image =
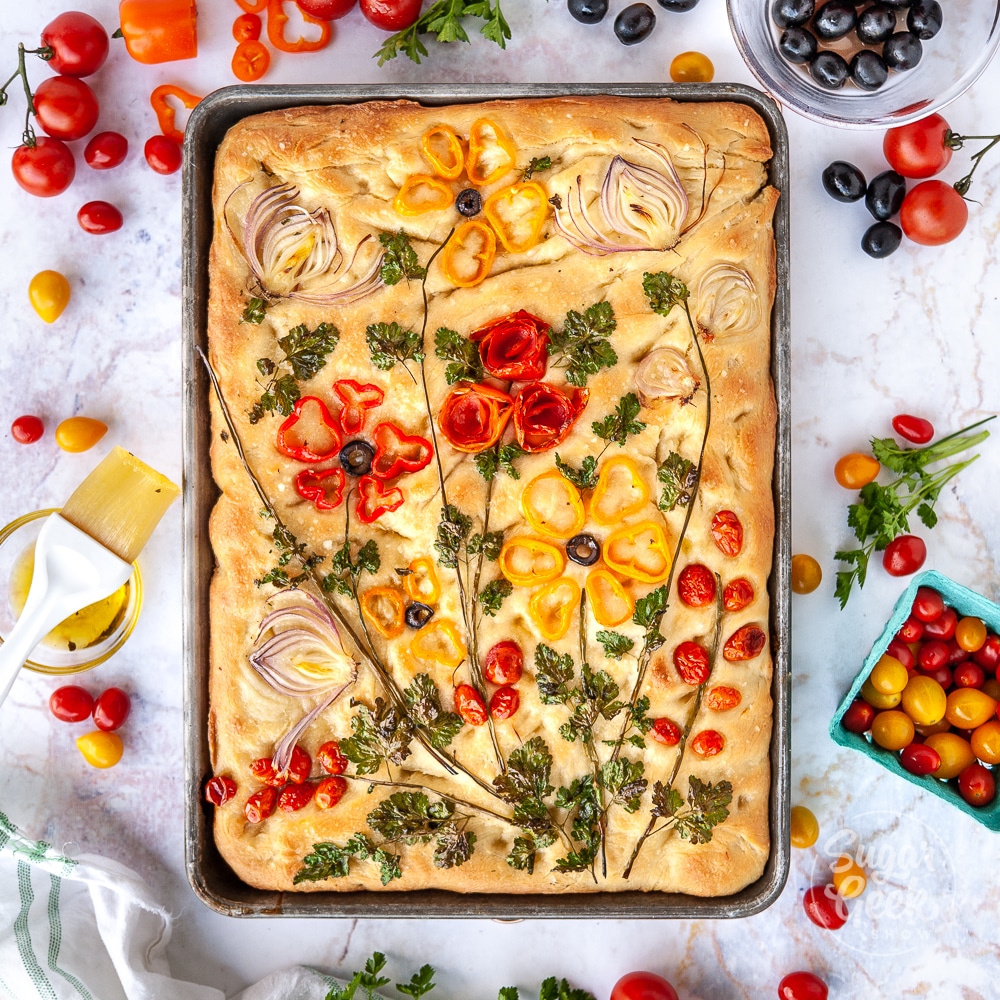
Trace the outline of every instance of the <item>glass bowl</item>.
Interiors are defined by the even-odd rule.
[[[39,672],[56,675],[77,673],[97,666],[119,650],[131,634],[137,622],[142,602],[142,584],[138,565],[133,562],[133,572],[129,581],[109,598],[84,609],[57,626],[35,648],[25,666]],[[46,509],[27,514],[13,521],[0,530],[0,582],[3,592],[0,596],[0,645],[11,631],[23,606],[31,578],[32,556],[35,541],[46,517],[59,509]]]
[[[849,82],[839,90],[824,89],[812,79],[805,67],[788,62],[778,51],[779,30],[771,20],[772,0],[727,0],[730,24],[740,53],[765,90],[778,101],[814,121],[850,128],[887,128],[922,118],[954,101],[980,77],[1000,46],[1000,0],[950,0],[942,4],[944,15],[942,28],[936,36],[924,42],[922,59],[912,71],[891,72],[884,87],[869,93]],[[846,39],[822,43],[820,47],[834,49],[849,59],[850,47]]]

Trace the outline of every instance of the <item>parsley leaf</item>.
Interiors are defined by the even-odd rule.
[[[246,323],[255,325],[259,325],[264,320],[265,316],[267,303],[263,297],[252,297],[247,300],[246,306],[241,316],[240,323]]]
[[[427,842],[435,836],[441,828],[451,821],[455,807],[447,798],[432,802],[424,792],[407,792],[400,791],[392,794],[382,801],[367,817],[369,827],[388,841],[410,845],[422,842]]]
[[[523,870],[533,874],[537,851],[549,846],[555,841],[555,835],[550,832],[527,831],[526,835],[515,838],[511,850],[507,856],[506,860],[509,866],[518,870]],[[502,996],[504,991],[500,991]]]
[[[479,601],[482,606],[484,614],[490,617],[495,617],[499,612],[504,601],[513,591],[513,586],[508,580],[499,578],[490,582],[479,594]]]
[[[646,428],[646,424],[635,419],[641,411],[641,405],[636,394],[630,392],[620,398],[613,413],[606,416],[603,420],[593,422],[592,429],[596,435],[609,443],[617,443],[620,448],[624,446],[628,437],[642,432]]]
[[[303,543],[298,542],[296,536],[284,526],[279,524],[273,528],[272,537],[281,554],[276,565],[260,578],[254,580],[255,586],[260,587],[270,583],[279,588],[295,588],[307,579],[311,570],[323,561],[323,557],[318,555],[307,555],[307,546]],[[293,559],[298,559],[300,566],[300,572],[294,575],[289,574],[286,568]]]
[[[480,356],[478,344],[471,340],[446,327],[440,327],[435,334],[435,353],[438,358],[451,362],[445,368],[445,378],[448,386],[460,381],[480,382],[485,375]]]
[[[396,983],[397,992],[410,996],[415,1000],[418,1000],[435,987],[433,980],[435,969],[428,964],[424,964],[419,971],[411,976],[409,983],[405,984]]]
[[[629,813],[636,813],[641,803],[641,798],[646,790],[648,782],[644,776],[644,766],[642,762],[635,762],[622,757],[604,762],[600,774],[601,785],[612,795],[612,802],[619,804]]]
[[[573,658],[568,654],[558,654],[555,650],[543,643],[538,643],[535,653],[535,674],[541,702],[545,704],[566,704],[570,696],[569,682],[574,678]]]
[[[374,539],[370,539],[359,548],[356,558],[351,556],[351,541],[345,541],[343,546],[334,554],[331,565],[332,571],[322,578],[321,587],[326,594],[334,592],[350,597],[356,592],[358,580],[363,573],[376,574],[380,567],[381,561],[377,544]]]
[[[596,639],[602,646],[608,658],[619,660],[633,648],[634,641],[620,633],[606,630],[599,630],[596,634]]]
[[[426,268],[420,265],[416,252],[411,246],[409,236],[401,230],[395,234],[385,232],[379,233],[379,240],[385,250],[381,267],[381,277],[384,284],[390,286],[397,284],[402,280],[420,280],[426,277]]]
[[[544,814],[543,800],[554,790],[549,783],[553,761],[550,751],[542,738],[535,736],[509,754],[507,772],[496,776],[493,783],[502,798],[509,803],[522,806],[541,805]]]
[[[449,828],[441,832],[436,840],[433,861],[435,867],[445,869],[459,866],[471,858],[477,838],[474,832]]]
[[[595,487],[598,479],[597,468],[597,460],[592,456],[588,455],[583,458],[581,466],[579,470],[560,459],[557,452],[554,459],[556,467],[563,477],[581,489],[591,489]]]
[[[403,692],[404,698],[411,717],[421,728],[427,730],[430,742],[435,749],[442,750],[449,746],[464,724],[462,719],[457,713],[443,711],[439,691],[433,680],[426,674],[421,673],[416,675]]]
[[[693,844],[704,844],[712,840],[712,830],[729,816],[729,806],[732,799],[732,784],[725,779],[716,783],[704,782],[691,774],[689,779],[688,807],[685,811],[683,800],[679,792],[672,788],[668,790],[660,781],[653,784],[653,804],[651,810],[653,816],[671,819],[679,835]]]
[[[379,867],[382,885],[402,876],[398,855],[393,854],[380,847],[376,847],[368,837],[355,832],[343,847],[330,842],[317,843],[313,845],[313,853],[303,858],[303,867],[293,876],[293,884],[343,877],[349,873],[351,858],[370,861]],[[352,997],[358,985],[364,986],[369,997],[381,986],[387,983],[388,979],[380,980],[375,986],[375,977],[384,963],[384,957],[376,953],[366,966],[368,977],[358,972],[346,988],[335,994],[342,999]],[[382,957],[382,966],[372,962],[378,957]]]
[[[652,311],[662,316],[667,316],[675,305],[685,302],[689,296],[689,289],[683,281],[666,272],[648,273],[643,274],[643,289]]]
[[[665,638],[658,630],[668,605],[668,593],[666,585],[662,585],[637,601],[632,619],[634,623],[645,630],[642,653],[650,652],[658,648],[665,642]]]
[[[672,450],[663,463],[658,466],[657,479],[665,485],[656,506],[665,513],[671,511],[676,507],[687,507],[691,502],[698,479],[698,467]]]
[[[512,480],[520,480],[520,473],[513,464],[515,459],[525,454],[524,450],[517,444],[512,442],[508,444],[497,444],[479,453],[475,457],[476,467],[483,479],[488,482],[495,478],[498,471],[504,471]]]
[[[488,561],[494,561],[498,558],[502,548],[504,539],[504,530],[489,531],[484,535],[480,533],[473,535],[468,541],[467,549],[470,555],[476,555],[482,552]]]
[[[404,329],[394,321],[389,323],[382,322],[370,324],[366,330],[366,341],[371,357],[372,364],[382,370],[391,370],[397,361],[404,363],[409,360],[422,361],[425,355],[420,349],[420,335],[411,329]]]
[[[595,1000],[592,994],[584,990],[570,987],[566,979],[558,981],[553,977],[548,977],[540,986],[540,1000]]]
[[[354,764],[359,775],[376,774],[384,764],[401,764],[411,753],[410,744],[413,737],[414,723],[380,698],[376,698],[374,710],[362,704],[360,712],[351,718],[352,736],[340,742],[342,754]]]
[[[611,303],[604,301],[591,305],[582,314],[572,309],[567,313],[562,331],[550,330],[547,347],[550,357],[557,359],[553,366],[566,368],[566,379],[571,385],[586,387],[588,376],[598,373],[601,369],[613,367],[619,360],[608,339],[617,326]]]
[[[510,27],[502,12],[499,0],[436,0],[410,26],[390,36],[375,54],[380,66],[402,53],[418,65],[428,53],[420,35],[434,34],[439,42],[446,43],[456,41],[468,42],[469,38],[461,22],[464,17],[478,18],[484,20],[479,33],[503,49],[511,36]]]
[[[249,422],[254,425],[267,413],[277,412],[285,417],[291,414],[295,403],[301,395],[298,383],[312,379],[325,365],[329,354],[333,352],[339,342],[340,332],[334,325],[323,322],[311,331],[303,324],[292,328],[286,336],[278,339],[278,344],[285,356],[279,361],[261,357],[257,362],[258,371],[269,380],[260,398],[249,412]]]
[[[551,169],[552,165],[551,156],[545,156],[543,157],[533,157],[528,166],[522,173],[522,181],[528,181],[535,172]]]
[[[439,555],[439,561],[442,566],[448,568],[456,568],[462,546],[468,538],[473,523],[471,517],[452,504],[448,504],[441,508],[441,518],[438,525],[436,539],[434,546]]]

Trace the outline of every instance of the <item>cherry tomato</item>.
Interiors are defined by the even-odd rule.
[[[970,739],[970,745],[977,758],[985,764],[995,765],[1000,763],[1000,721],[993,719],[978,727],[972,733]]]
[[[675,82],[711,82],[714,77],[714,66],[711,60],[705,55],[696,51],[688,51],[678,54],[671,62],[669,70],[671,79]]]
[[[91,168],[101,170],[114,168],[121,164],[126,158],[128,151],[128,140],[118,132],[110,131],[103,131],[91,137],[86,146],[84,152],[84,160]]]
[[[53,691],[49,699],[49,706],[52,713],[59,721],[70,722],[80,722],[89,718],[94,706],[94,699],[87,690],[77,685],[65,685]]]
[[[817,590],[822,580],[822,570],[820,565],[814,557],[806,554],[797,554],[792,556],[791,563],[791,586],[794,593],[807,594]]]
[[[947,696],[943,686],[933,678],[919,675],[910,678],[903,691],[901,700],[903,709],[916,725],[934,725],[944,719],[947,708]]]
[[[841,854],[832,865],[832,882],[841,898],[846,899],[858,898],[864,891],[867,884],[867,877],[863,869],[854,858],[846,854]]]
[[[182,150],[180,145],[173,139],[167,136],[158,134],[151,137],[145,142],[144,153],[147,163],[155,172],[166,175],[174,173],[180,168],[182,161]]]
[[[948,695],[945,717],[955,728],[967,730],[975,729],[992,718],[997,708],[997,701],[984,692],[972,687],[963,687],[952,690]]]
[[[937,751],[925,744],[913,743],[901,750],[900,757],[900,763],[908,772],[920,776],[937,773],[941,766],[941,758]]]
[[[955,630],[955,638],[961,648],[967,652],[974,653],[982,648],[987,638],[987,627],[981,619],[967,615],[958,621]]]
[[[687,684],[694,686],[700,685],[707,681],[710,674],[711,668],[708,652],[696,642],[688,640],[680,643],[675,649],[673,655],[673,662],[682,681]]]
[[[701,731],[693,736],[690,742],[691,749],[701,757],[712,757],[721,753],[725,746],[725,738],[716,730],[711,729]]]
[[[114,205],[104,201],[92,201],[83,205],[78,211],[77,216],[78,222],[83,230],[91,234],[100,235],[107,234],[119,230],[123,224],[123,215]]]
[[[950,607],[944,610],[939,616],[924,625],[923,634],[924,639],[938,639],[946,641],[951,639],[955,634],[958,620],[957,613]]]
[[[519,707],[519,692],[512,686],[503,686],[493,693],[489,703],[489,713],[495,720],[502,721],[508,719],[515,715]]]
[[[929,587],[922,586],[917,590],[911,610],[913,616],[923,623],[927,623],[933,621],[943,613],[945,606],[943,597],[939,592]],[[907,641],[917,641],[922,635],[921,629],[921,635],[911,639],[908,636]]]
[[[679,744],[682,734],[682,730],[678,724],[667,718],[659,718],[654,721],[650,734],[655,741],[667,746],[675,746]]]
[[[891,694],[882,694],[876,691],[871,684],[869,679],[866,679],[860,690],[860,695],[870,706],[879,711],[895,708],[901,702],[901,694],[897,693]]]
[[[23,415],[16,418],[11,425],[11,434],[15,441],[21,444],[30,444],[38,441],[43,436],[44,428],[42,420],[35,415]]]
[[[238,787],[232,777],[216,775],[207,781],[205,787],[205,800],[216,806],[221,806],[234,797]]]
[[[968,221],[968,205],[961,195],[950,185],[941,180],[928,180],[922,182],[907,192],[900,209],[900,225],[907,237],[917,244],[935,246],[952,241],[962,232]]]
[[[912,743],[915,735],[914,724],[911,718],[905,712],[898,710],[886,710],[878,713],[872,723],[872,741],[885,749],[896,751],[900,750]]]
[[[247,821],[252,824],[258,824],[272,815],[277,804],[278,790],[272,787],[266,787],[252,794],[248,799],[244,810]]]
[[[103,26],[88,14],[76,11],[69,11],[58,15],[41,32],[41,45],[53,51],[47,63],[54,72],[75,77],[84,77],[93,73],[102,66],[109,52],[109,38]]]
[[[934,437],[934,428],[930,421],[916,416],[905,414],[900,414],[892,418],[892,427],[898,435],[908,441],[918,444],[926,444]]]
[[[39,197],[52,197],[60,194],[68,188],[75,175],[75,160],[69,147],[63,141],[47,136],[37,136],[34,146],[21,145],[15,149],[12,159],[12,169],[15,180],[25,191]]]
[[[668,980],[654,973],[641,971],[635,971],[627,974],[618,980],[611,991],[610,1000],[678,1000],[678,994]]]
[[[778,994],[779,1000],[828,1000],[828,988],[817,976],[807,971],[797,971],[784,976],[778,986]]]
[[[746,624],[735,631],[726,641],[723,648],[723,656],[727,661],[738,662],[753,659],[761,653],[767,644],[767,635],[760,627],[754,624]]]
[[[953,678],[950,668],[945,665],[939,666],[933,669],[925,669],[917,665],[921,675],[929,677],[933,679],[942,686],[943,689],[947,690],[951,687]]]
[[[55,434],[56,443],[65,451],[75,453],[85,451],[94,446],[105,434],[108,426],[101,421],[88,417],[78,416],[65,419],[57,426]]]
[[[68,280],[59,272],[52,270],[43,270],[32,278],[28,288],[28,295],[32,306],[38,315],[47,323],[52,323],[60,316],[69,303],[71,292]]]
[[[977,763],[973,763],[961,771],[958,777],[958,789],[963,799],[969,804],[976,807],[985,806],[992,802],[996,794],[996,786],[994,776],[988,769]]]
[[[251,762],[250,767],[250,771],[257,780],[270,787],[281,787],[284,783],[283,778],[278,775],[273,766],[271,757],[262,757]]]
[[[232,28],[232,36],[238,42],[251,40],[255,41],[260,39],[262,28],[261,18],[255,13],[243,13],[234,20]]]
[[[295,746],[292,751],[289,764],[287,768],[282,775],[285,779],[295,784],[303,784],[309,778],[312,768],[312,760],[309,754],[299,746]]]
[[[890,575],[897,576],[909,575],[917,571],[923,564],[926,558],[926,545],[922,539],[914,535],[900,535],[888,544],[883,554],[883,566]]]
[[[806,806],[794,806],[791,811],[790,837],[792,846],[801,849],[809,848],[817,842],[819,834],[819,824],[814,814]]]
[[[456,687],[454,696],[455,702],[455,709],[465,722],[474,726],[479,726],[485,724],[487,717],[487,709],[482,695],[473,687],[467,684],[461,684]]]
[[[523,671],[523,655],[519,644],[512,640],[504,640],[495,644],[488,652],[483,663],[483,673],[487,680],[494,684],[501,685],[508,685],[517,683],[521,678]]]
[[[742,550],[743,540],[743,527],[738,517],[733,511],[723,510],[715,514],[711,523],[711,533],[716,545],[725,555],[733,557],[738,556]]]
[[[316,754],[316,758],[323,770],[332,775],[340,775],[346,772],[348,765],[348,760],[340,750],[338,741],[330,740],[321,745]]]
[[[83,81],[71,76],[54,76],[44,80],[36,88],[33,99],[38,124],[46,134],[56,139],[67,140],[81,139],[92,131],[98,121],[99,107],[94,91]]]
[[[360,0],[361,11],[366,19],[377,27],[387,31],[396,32],[408,27],[416,21],[419,15],[422,0]]]
[[[843,926],[849,914],[846,905],[832,884],[814,886],[807,890],[803,897],[803,906],[808,917],[814,924],[825,929],[837,930]]]
[[[916,668],[916,657],[909,645],[896,637],[889,642],[886,653],[899,661],[908,671]]]
[[[123,753],[123,744],[121,738],[115,733],[100,731],[95,731],[80,737],[76,740],[76,744],[87,763],[98,768],[108,768],[117,764],[120,760]]]
[[[841,719],[841,726],[850,732],[860,735],[866,733],[870,728],[875,716],[875,709],[866,702],[860,699],[855,699],[845,711]]]
[[[953,672],[953,683],[957,687],[981,689],[986,679],[985,673],[981,667],[973,662],[965,662],[957,665]]]
[[[871,482],[878,476],[881,467],[878,461],[871,455],[855,452],[843,456],[836,462],[834,470],[835,478],[839,485],[846,489],[857,490]]]
[[[114,731],[121,727],[129,715],[131,704],[128,694],[119,688],[111,687],[102,692],[94,702],[93,715],[95,725],[102,731]]]
[[[912,614],[904,621],[899,630],[896,637],[898,640],[906,644],[918,643],[923,638],[923,622]]]
[[[1000,662],[1000,637],[990,632],[981,648],[973,653],[972,659],[988,673],[995,673]]]
[[[752,584],[746,578],[737,578],[726,585],[723,594],[723,603],[725,610],[732,612],[742,610],[753,602],[755,594]]]
[[[950,650],[947,644],[941,640],[931,640],[922,644],[917,655],[919,669],[930,672],[947,665],[950,658]]]
[[[300,810],[312,800],[316,786],[311,783],[286,785],[278,794],[277,807],[285,812],[292,812]]]
[[[903,691],[909,679],[909,674],[905,666],[894,657],[887,653],[882,655],[873,668],[869,676],[872,687],[881,694],[894,694]]]
[[[705,704],[708,709],[714,711],[727,711],[739,705],[742,699],[740,691],[735,688],[726,686],[715,686],[705,696]]]
[[[329,21],[341,18],[351,11],[357,4],[358,0],[295,0],[302,12],[312,17],[322,20]]]
[[[713,603],[716,598],[717,584],[715,575],[708,567],[702,564],[694,563],[685,566],[681,571],[678,577],[677,587],[680,600],[689,607],[704,607]]]
[[[952,158],[952,149],[944,143],[950,129],[946,120],[938,114],[933,114],[918,121],[889,129],[883,140],[883,152],[890,166],[905,177],[921,179],[931,177],[940,172]]]
[[[935,774],[936,778],[947,779],[954,778],[975,761],[975,754],[968,740],[954,733],[949,732],[933,733],[925,738],[923,745],[930,747],[940,755],[941,763]]]
[[[329,809],[336,805],[347,791],[348,783],[343,777],[333,776],[320,781],[315,789],[314,800],[319,809]]]
[[[261,78],[268,70],[271,58],[268,48],[261,41],[254,39],[247,39],[239,43],[232,58],[231,67],[234,76],[242,82],[252,82]],[[173,171],[158,171],[168,173]]]

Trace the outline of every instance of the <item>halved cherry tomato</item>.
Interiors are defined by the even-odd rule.
[[[743,544],[743,527],[737,515],[729,510],[721,510],[714,515],[711,524],[711,533],[716,545],[725,555],[733,557],[740,555]]]
[[[49,707],[53,715],[62,722],[80,722],[89,718],[93,710],[94,700],[90,693],[84,688],[76,685],[65,685],[52,692],[49,699]]]
[[[900,225],[907,237],[918,244],[936,246],[952,241],[961,233],[967,224],[969,212],[967,202],[951,185],[939,180],[925,180],[913,188],[905,195],[900,211]]]
[[[494,684],[501,685],[508,685],[517,683],[521,678],[523,671],[523,655],[519,644],[512,640],[504,640],[495,644],[488,652],[483,662],[483,673],[487,680]]]
[[[656,719],[653,724],[650,734],[655,741],[667,746],[675,746],[679,744],[682,735],[682,731],[679,725],[673,721],[665,717]]]
[[[498,721],[509,719],[517,713],[519,706],[519,693],[513,686],[502,686],[492,696],[489,703],[489,711],[491,716]]]
[[[422,0],[360,0],[361,11],[366,19],[377,27],[387,31],[396,32],[409,27],[419,16]]]
[[[701,731],[693,736],[690,742],[690,749],[701,757],[711,757],[720,754],[725,746],[725,738],[718,731],[710,729]]]
[[[128,694],[120,688],[112,687],[102,692],[94,702],[93,715],[95,725],[102,731],[114,731],[122,726],[130,713],[131,702]]]
[[[828,989],[825,983],[811,972],[805,971],[797,971],[784,976],[778,986],[778,994],[779,1000],[828,1000]]]
[[[16,418],[11,425],[11,435],[15,441],[21,444],[30,444],[38,441],[44,433],[44,426],[41,419],[33,415],[23,415]]]
[[[753,585],[746,578],[738,578],[726,584],[723,594],[723,605],[726,611],[734,612],[742,610],[753,602],[755,595]]]
[[[159,134],[149,138],[144,145],[144,155],[148,164],[155,172],[166,175],[174,173],[180,168],[182,161],[182,148],[173,138]]]
[[[100,170],[113,168],[121,164],[126,158],[128,151],[128,140],[118,132],[110,131],[103,131],[91,137],[84,150],[84,160],[91,168]]]
[[[17,183],[27,192],[39,197],[52,197],[60,194],[68,188],[75,175],[75,162],[73,154],[67,145],[61,140],[47,136],[37,136],[33,146],[21,145],[15,149],[12,159],[12,172]]]
[[[692,563],[684,567],[679,574],[677,584],[678,595],[683,603],[690,607],[704,607],[713,603],[716,598],[717,586],[715,574],[705,565],[698,563]]]
[[[487,709],[482,696],[473,686],[466,684],[456,686],[454,698],[456,711],[464,721],[474,726],[482,726],[487,720]]]
[[[51,51],[47,61],[50,69],[57,73],[75,77],[85,77],[97,71],[106,60],[109,50],[109,38],[103,26],[89,14],[77,11],[69,11],[60,14],[45,26],[41,33],[41,46]]]
[[[296,785],[288,785],[281,789],[277,802],[277,807],[285,812],[292,812],[300,810],[312,800],[316,787],[311,783]]]
[[[929,420],[907,414],[900,414],[892,418],[892,427],[898,435],[908,441],[918,444],[926,444],[933,438],[934,428]]]
[[[878,461],[871,455],[855,452],[843,456],[836,462],[834,470],[835,478],[839,485],[846,489],[857,490],[871,482],[878,476],[881,467]]]
[[[348,760],[340,750],[339,742],[335,740],[330,740],[321,745],[316,754],[316,760],[327,774],[338,775],[346,772],[348,765]]]
[[[610,1000],[678,1000],[678,994],[669,981],[654,973],[642,971],[635,971],[627,974],[618,980],[611,991]]]
[[[342,799],[348,788],[348,783],[343,777],[334,776],[321,780],[316,787],[314,795],[314,800],[317,807],[321,809],[328,809],[333,807]]]
[[[758,625],[748,624],[741,627],[726,640],[723,649],[723,656],[727,661],[736,662],[753,659],[760,654],[767,644],[767,635]]]
[[[249,797],[244,810],[247,821],[252,824],[258,824],[273,814],[277,802],[278,792],[276,788],[266,787],[254,793]]]
[[[80,139],[92,131],[98,120],[99,108],[96,96],[88,84],[76,77],[60,75],[47,78],[39,84],[34,93],[33,101],[37,121],[42,130],[53,138],[70,141]]]
[[[920,179],[935,176],[948,164],[952,156],[952,149],[944,143],[950,130],[947,122],[940,114],[933,114],[915,122],[888,129],[883,140],[883,151],[886,159],[892,168],[904,177]]]
[[[204,793],[206,801],[216,806],[221,806],[234,797],[237,790],[237,786],[234,780],[229,776],[215,775],[206,782]]]
[[[883,566],[890,575],[897,576],[909,575],[917,571],[924,563],[927,553],[926,546],[922,539],[914,535],[901,535],[896,538],[887,546],[883,555]]]
[[[832,884],[814,886],[807,890],[803,897],[803,906],[808,917],[813,923],[825,929],[836,930],[842,927],[847,920],[848,912],[846,905]]]
[[[84,231],[91,234],[100,235],[108,234],[119,230],[123,224],[123,216],[119,209],[110,203],[103,201],[92,201],[83,205],[78,211],[77,215],[78,223]]]
[[[702,646],[692,640],[688,640],[680,643],[675,649],[673,655],[673,662],[682,681],[687,684],[695,686],[705,683],[708,679],[711,671],[711,666],[708,653]]]
[[[714,711],[727,711],[739,705],[742,699],[740,691],[735,688],[727,686],[716,686],[706,693],[705,704],[708,709]]]

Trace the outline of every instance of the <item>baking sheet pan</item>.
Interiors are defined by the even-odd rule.
[[[790,361],[788,147],[786,127],[777,106],[762,93],[740,84],[648,85],[392,85],[236,86],[211,93],[193,110],[186,128],[183,175],[183,287],[184,475],[183,506],[185,726],[185,843],[187,876],[196,894],[212,909],[230,916],[488,918],[708,918],[749,916],[768,907],[782,891],[789,869],[790,703]],[[775,217],[777,288],[772,317],[772,372],[778,407],[773,489],[776,525],[773,567],[769,585],[771,608],[773,726],[770,751],[772,777],[769,803],[770,855],[762,877],[735,895],[709,898],[662,892],[612,892],[545,894],[464,894],[437,890],[286,893],[256,889],[240,881],[217,852],[212,832],[212,807],[205,802],[201,791],[211,772],[207,730],[209,651],[208,590],[215,563],[206,527],[218,494],[210,468],[209,382],[196,348],[207,349],[208,257],[213,228],[212,189],[215,153],[228,128],[246,116],[287,107],[407,99],[433,105],[564,96],[587,97],[606,95],[697,102],[728,100],[746,104],[761,114],[769,130],[774,153],[768,178],[781,193]]]

